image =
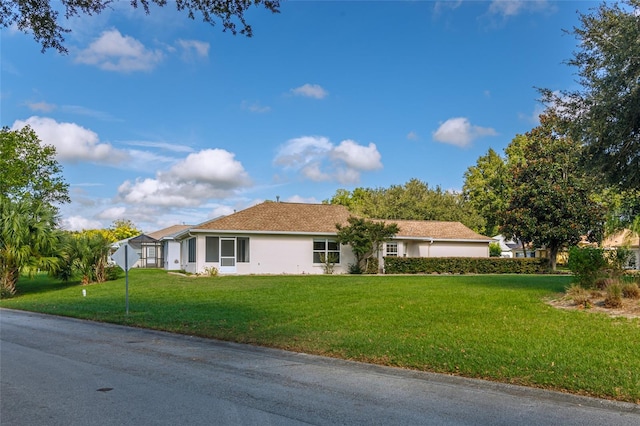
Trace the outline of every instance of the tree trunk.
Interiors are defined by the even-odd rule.
[[[559,250],[559,246],[554,244],[549,246],[549,264],[550,268],[552,271],[556,271],[557,255]]]
[[[19,276],[19,272],[18,268],[6,267],[2,272],[0,279],[0,296],[4,297],[7,296],[13,296],[16,292],[16,284]]]

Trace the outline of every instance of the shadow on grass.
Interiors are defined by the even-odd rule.
[[[27,276],[21,276],[16,285],[16,297],[25,295],[38,294],[61,290],[67,288],[81,285],[80,280],[71,280],[66,282],[61,280],[54,279],[43,273],[42,273],[30,278]]]

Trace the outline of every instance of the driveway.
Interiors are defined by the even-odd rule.
[[[1,309],[0,314],[0,421],[2,425],[297,425],[333,425],[640,425],[640,406],[477,380],[398,369],[173,334],[11,310]]]

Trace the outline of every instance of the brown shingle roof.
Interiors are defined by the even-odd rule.
[[[147,234],[147,236],[151,237],[157,240],[159,240],[164,237],[174,234],[192,227],[192,225],[172,225],[172,226]]]
[[[405,237],[430,237],[436,239],[450,239],[473,240],[493,240],[490,238],[479,234],[459,222],[437,221],[394,220],[385,220],[386,223],[397,223],[400,229],[397,235],[398,238]]]
[[[235,213],[231,215],[209,221],[195,227],[199,230],[222,230],[292,232],[325,233],[336,233],[336,223],[346,224],[350,214],[346,207],[340,205],[308,204],[273,202],[268,201]]]
[[[213,219],[191,229],[198,230],[281,232],[322,233],[336,233],[336,222],[346,226],[348,217],[352,215],[346,207],[340,205],[322,204],[310,204],[275,202],[268,201],[224,217]],[[397,237],[417,238],[421,237],[439,239],[482,240],[491,240],[491,238],[480,235],[458,222],[393,220],[384,220],[386,224],[397,223],[400,229]]]

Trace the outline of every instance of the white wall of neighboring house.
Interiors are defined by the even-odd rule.
[[[489,247],[487,242],[464,242],[442,241],[403,241],[402,247],[398,246],[398,256],[406,255],[406,257],[489,257]]]
[[[324,274],[324,264],[313,264],[313,239],[331,239],[335,241],[335,237],[300,235],[276,235],[244,234],[236,236],[249,237],[249,262],[236,262],[236,274],[246,275],[251,274]],[[206,268],[214,267],[220,269],[220,262],[206,262],[206,235],[197,235],[196,252],[196,263],[188,263],[188,239],[182,241],[182,253],[181,262],[184,270],[190,273],[203,273]],[[340,245],[340,262],[334,265],[334,274],[348,273],[349,264],[356,262],[350,247]],[[232,237],[235,235],[223,234],[211,234],[207,236],[216,236],[224,238]]]
[[[180,242],[175,241],[171,240],[167,240],[163,242],[164,269],[169,270],[180,270],[181,268],[180,256],[181,250],[180,251],[181,246]]]

